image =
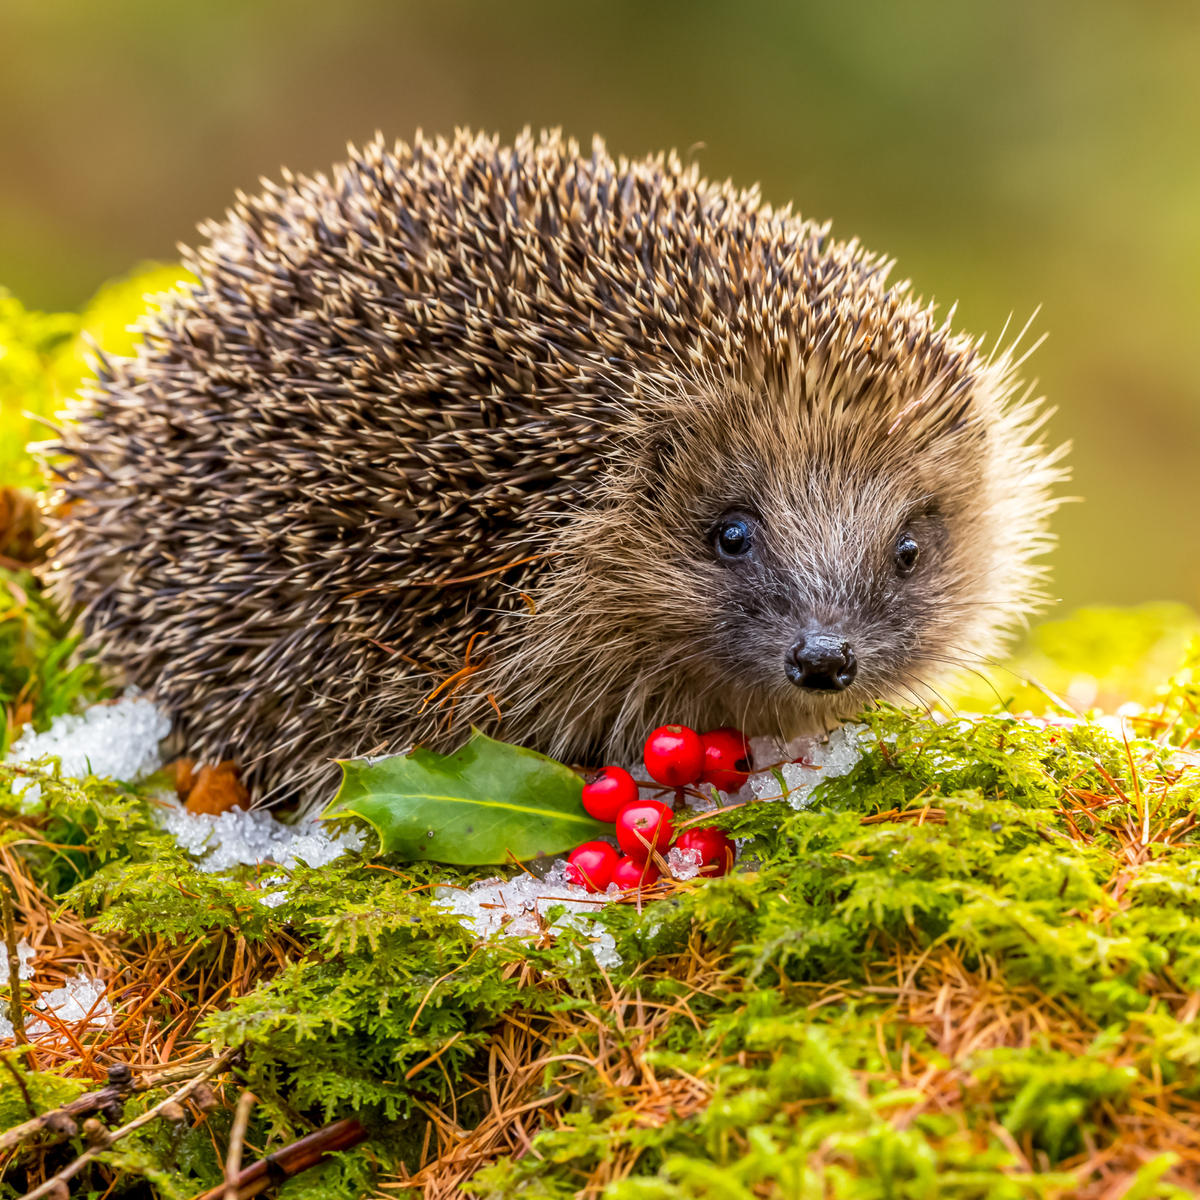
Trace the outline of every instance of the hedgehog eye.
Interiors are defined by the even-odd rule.
[[[747,518],[739,516],[730,516],[723,519],[717,527],[715,534],[715,543],[719,557],[726,559],[734,559],[746,556],[753,547],[753,531],[751,523]]]
[[[911,575],[917,564],[920,554],[920,548],[910,533],[902,533],[897,542],[895,548],[895,562],[898,575],[903,578]]]

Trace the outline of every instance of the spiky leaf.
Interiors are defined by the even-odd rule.
[[[358,816],[377,830],[382,850],[410,861],[427,860],[459,865],[487,865],[557,854],[612,831],[612,826],[596,821],[585,812],[581,801],[582,780],[568,768],[536,752],[494,740],[475,729],[466,746],[448,757],[419,747],[410,754],[391,757],[371,765],[364,760],[342,761],[343,783],[324,818]]]

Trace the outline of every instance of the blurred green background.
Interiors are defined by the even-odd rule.
[[[1074,441],[1072,492],[1085,498],[1060,512],[1052,591],[1068,607],[1087,602],[1200,601],[1200,535],[1194,501],[1200,418],[1200,6],[1164,0],[984,3],[949,0],[814,2],[474,2],[187,0],[0,0],[0,280],[27,309],[81,310],[102,282],[147,259],[169,261],[203,218],[221,215],[237,188],[255,189],[259,175],[323,169],[380,128],[391,138],[470,125],[512,136],[524,125],[560,125],[583,140],[600,131],[616,154],[636,155],[672,146],[698,156],[705,174],[761,184],[767,199],[834,222],[834,232],[899,258],[895,278],[912,277],[919,292],[958,306],[961,327],[997,334],[1011,312],[1019,326],[1041,305],[1034,331],[1051,335],[1027,366],[1058,409],[1050,435]]]

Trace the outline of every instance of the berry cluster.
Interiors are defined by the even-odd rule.
[[[597,820],[614,823],[622,856],[608,842],[592,841],[577,847],[568,857],[567,878],[591,892],[604,891],[612,882],[622,889],[641,888],[657,881],[666,865],[662,857],[672,843],[675,811],[682,807],[684,794],[697,784],[709,784],[724,792],[737,792],[745,783],[750,773],[748,741],[740,731],[726,727],[701,734],[681,725],[666,725],[655,730],[646,741],[644,756],[646,770],[655,782],[675,792],[675,809],[657,799],[640,800],[638,782],[623,768],[608,765],[583,790],[583,807]],[[732,841],[714,827],[688,827],[673,841],[676,847],[700,854],[700,874],[709,877],[724,875],[731,867],[736,853]]]

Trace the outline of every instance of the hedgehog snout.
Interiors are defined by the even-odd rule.
[[[856,677],[858,664],[854,650],[850,643],[837,634],[818,632],[800,635],[785,654],[784,668],[789,680],[796,686],[810,691],[839,692],[849,687]]]

